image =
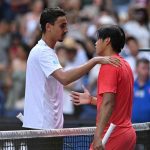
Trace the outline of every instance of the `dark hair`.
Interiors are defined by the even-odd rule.
[[[138,45],[138,43],[137,39],[133,36],[129,36],[127,37],[126,38],[126,43],[127,45],[129,41],[133,41],[137,43]]]
[[[141,63],[143,63],[149,65],[149,60],[145,58],[141,58],[137,60],[136,65],[137,66]]]
[[[116,25],[103,25],[105,26],[101,26],[100,29],[98,29],[97,33],[98,39],[102,39],[104,40],[109,37],[111,41],[111,45],[114,51],[118,53],[120,53],[122,48],[124,47],[125,41],[125,34],[122,28]]]
[[[146,24],[147,26],[149,22],[149,17],[147,9],[143,8],[135,8],[134,13],[133,11],[134,15],[134,19],[139,22],[142,23]]]
[[[30,48],[29,45],[25,44],[27,43],[21,42],[19,45],[26,54],[28,58],[30,52]]]
[[[65,16],[66,14],[63,9],[62,9],[58,7],[54,8],[48,8],[44,9],[44,10],[41,15],[40,19],[40,23],[42,31],[43,32],[45,32],[46,28],[45,30],[46,23],[54,24],[58,17]]]

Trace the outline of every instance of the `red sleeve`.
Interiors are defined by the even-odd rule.
[[[115,67],[111,65],[102,65],[100,71],[98,79],[98,94],[102,94],[107,92],[116,93],[117,89],[117,67]]]

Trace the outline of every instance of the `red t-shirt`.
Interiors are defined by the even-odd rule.
[[[100,109],[103,97],[103,94],[109,92],[114,93],[116,94],[115,101],[115,106],[108,124],[106,128],[104,133],[105,133],[111,122],[118,126],[116,128],[111,135],[111,137],[121,134],[131,127],[132,126],[131,119],[132,106],[133,88],[133,83],[134,81],[131,69],[129,65],[122,57],[118,55],[114,55],[114,57],[118,57],[121,62],[122,66],[120,67],[116,67],[108,64],[106,65],[102,65],[100,69],[97,86],[98,86],[97,91],[97,111],[100,111]]]

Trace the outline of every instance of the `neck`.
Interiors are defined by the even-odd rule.
[[[111,56],[117,53],[115,52],[110,48],[106,49],[104,52],[104,56]]]
[[[54,40],[50,37],[45,34],[43,34],[42,37],[43,40],[49,47],[54,49],[56,42],[55,40]]]

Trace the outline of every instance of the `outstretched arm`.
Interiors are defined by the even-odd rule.
[[[95,57],[91,59],[86,63],[85,64],[80,66],[73,69],[68,70],[66,71],[62,69],[59,69],[53,72],[52,75],[55,78],[61,83],[64,85],[66,85],[78,79],[87,73],[97,64],[111,64],[115,66],[120,66],[120,62],[119,59],[107,56],[108,57]]]

